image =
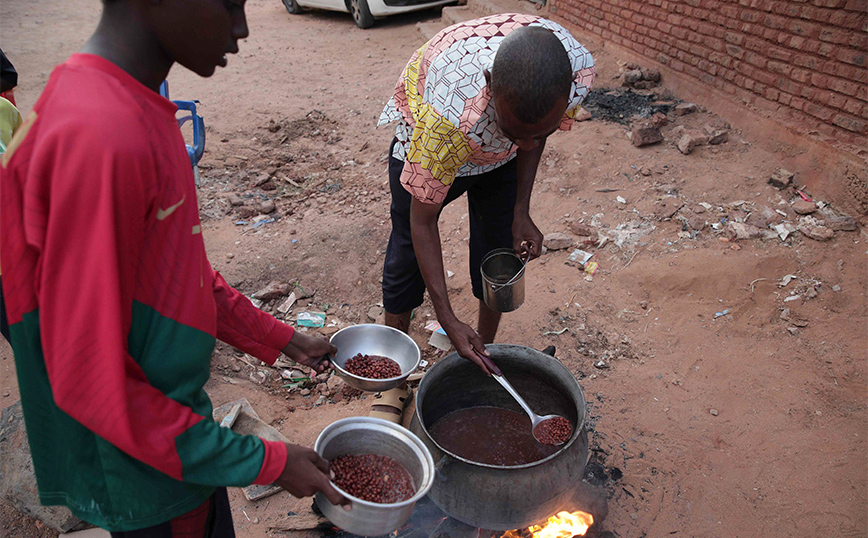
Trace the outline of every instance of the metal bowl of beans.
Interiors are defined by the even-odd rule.
[[[415,341],[406,333],[388,326],[375,324],[362,324],[343,328],[331,337],[330,342],[337,347],[337,355],[329,358],[337,374],[349,385],[359,390],[370,392],[382,392],[399,386],[418,368],[421,360],[421,352]],[[401,374],[379,379],[354,374],[347,370],[347,362],[360,354],[375,357],[384,357],[396,362]]]
[[[403,427],[381,419],[370,417],[351,417],[337,421],[326,427],[318,437],[314,446],[315,451],[326,460],[332,461],[345,456],[357,456],[368,455],[385,456],[401,466],[409,476],[414,493],[404,500],[387,504],[364,500],[353,495],[341,488],[332,479],[332,484],[351,501],[351,508],[348,512],[339,506],[332,505],[322,493],[316,493],[315,501],[324,516],[336,526],[347,532],[362,536],[380,536],[391,533],[404,525],[410,517],[416,502],[427,494],[433,482],[434,474],[434,463],[429,451],[419,438]]]

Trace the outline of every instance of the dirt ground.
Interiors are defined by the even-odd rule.
[[[778,191],[766,182],[779,165],[778,156],[759,149],[751,137],[733,130],[727,142],[682,155],[673,145],[673,128],[699,129],[704,123],[726,121],[698,111],[664,126],[665,143],[639,148],[630,145],[626,126],[596,118],[550,137],[535,186],[531,213],[543,233],[565,232],[579,245],[581,229],[609,240],[601,247],[581,243],[600,265],[592,278],[566,259],[573,248],[549,252],[527,267],[525,305],[504,318],[497,341],[538,348],[555,344],[558,357],[576,374],[589,401],[592,460],[608,470],[609,515],[601,527],[620,537],[868,537],[866,378],[866,290],[868,235],[838,230],[830,241],[818,242],[797,232],[786,239],[729,240],[709,224],[783,214],[793,223],[794,190]],[[169,77],[172,98],[198,100],[207,125],[207,148],[201,166],[200,208],[211,262],[236,288],[249,295],[273,280],[298,283],[301,298],[290,313],[324,309],[330,328],[372,321],[381,300],[379,279],[389,230],[385,153],[394,128],[374,126],[408,57],[424,40],[415,23],[439,19],[439,10],[394,17],[365,32],[357,29],[348,15],[317,12],[291,17],[278,0],[247,1],[251,35],[227,66],[207,81],[177,67]],[[221,344],[215,353],[208,390],[216,406],[246,396],[262,418],[294,442],[311,446],[324,426],[342,417],[367,414],[371,399],[339,394],[327,399],[286,387],[279,374]],[[99,3],[93,0],[6,0],[0,4],[1,45],[21,74],[16,99],[26,115],[54,66],[79,49],[97,23]],[[477,311],[468,276],[466,204],[461,199],[445,209],[440,224],[453,308],[468,323]],[[284,536],[270,527],[310,508],[310,501],[281,494],[250,504],[236,488],[230,492],[239,537]],[[2,534],[12,537],[55,536],[3,502],[0,514]],[[618,61],[603,44],[575,32],[594,54],[600,73],[595,87],[617,87]],[[0,347],[0,407],[18,400],[12,350]],[[429,345],[425,323],[435,316],[428,301],[417,312],[410,331],[430,362],[443,355]],[[259,216],[262,201],[275,202],[274,222]],[[672,103],[676,97],[657,93],[652,98]]]

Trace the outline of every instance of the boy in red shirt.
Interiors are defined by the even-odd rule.
[[[172,103],[158,95],[158,86],[176,62],[206,78],[227,62],[226,54],[238,52],[237,41],[248,36],[243,0],[156,1],[152,0],[106,0],[99,26],[82,51],[54,70],[45,90],[2,157],[0,184],[0,252],[2,279],[24,415],[42,503],[67,505],[79,518],[110,530],[115,537],[234,537],[225,486],[278,483],[294,495],[307,496],[321,490],[334,504],[347,502],[328,482],[328,464],[311,449],[236,434],[211,420],[212,406],[203,387],[209,376],[210,358],[217,338],[269,363],[282,353],[320,371],[328,365],[322,356],[335,350],[327,341],[300,333],[257,309],[209,266],[202,237],[193,176]]]

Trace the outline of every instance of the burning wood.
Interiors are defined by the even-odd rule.
[[[587,531],[594,522],[594,517],[590,514],[582,511],[570,512],[562,511],[555,515],[550,517],[544,525],[540,525],[532,526],[525,530],[518,530],[508,531],[503,534],[502,538],[570,538],[574,536],[584,536]]]

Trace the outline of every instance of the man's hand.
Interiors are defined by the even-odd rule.
[[[467,325],[456,319],[443,327],[460,356],[473,362],[479,366],[486,375],[490,375],[494,373],[485,363],[483,357],[488,357],[489,354],[482,339],[477,332]]]
[[[282,352],[296,362],[314,368],[315,372],[322,373],[330,364],[326,357],[328,355],[337,355],[337,348],[323,338],[309,335],[297,330],[296,330],[287,346],[283,348]]]
[[[341,505],[348,510],[351,502],[341,495],[329,482],[329,464],[313,450],[309,448],[291,444],[287,444],[287,458],[285,468],[275,483],[283,488],[291,494],[300,497],[312,496],[318,491],[322,492],[333,505]]]
[[[513,239],[513,250],[528,261],[536,258],[540,256],[543,242],[543,235],[527,213],[518,212],[514,217],[512,229]]]

